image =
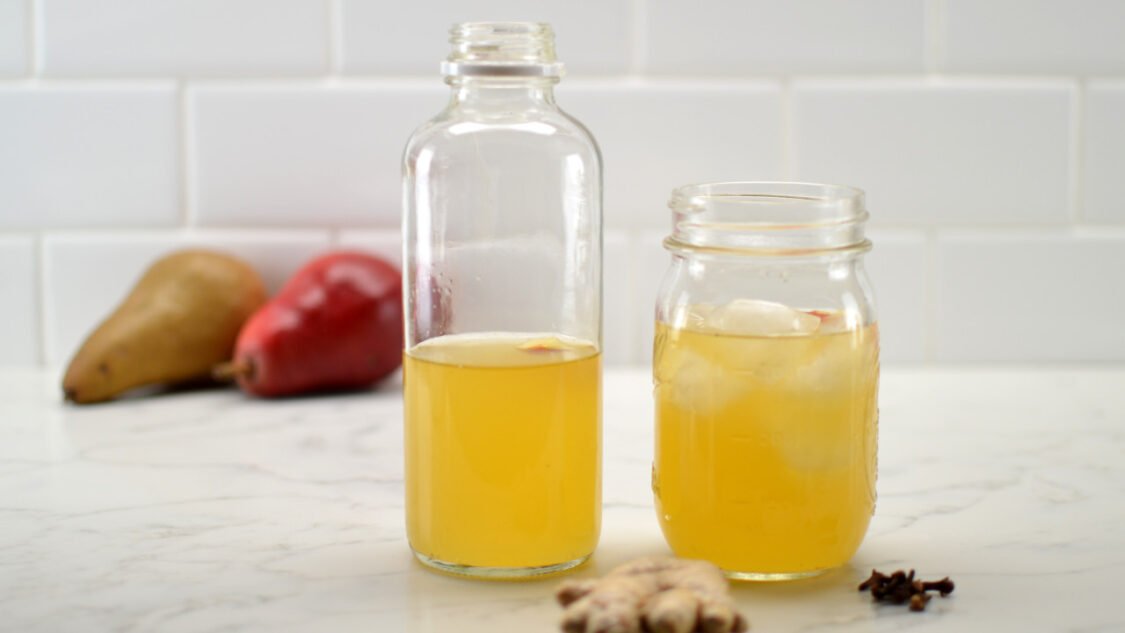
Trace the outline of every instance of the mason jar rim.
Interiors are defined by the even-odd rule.
[[[668,203],[669,209],[681,213],[705,210],[703,201],[721,201],[725,203],[750,203],[760,201],[774,203],[792,201],[808,207],[835,208],[842,212],[838,218],[826,218],[830,222],[866,220],[867,214],[864,205],[865,192],[861,189],[847,185],[806,182],[802,181],[718,181],[689,184],[675,188]],[[769,224],[759,222],[749,224]]]
[[[864,203],[865,194],[861,189],[847,185],[777,181],[722,181],[691,184],[674,189],[667,205],[673,212],[673,232],[664,243],[669,249],[752,254],[794,255],[867,250],[871,245],[864,237],[863,227],[868,215]]]

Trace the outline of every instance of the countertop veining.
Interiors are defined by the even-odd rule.
[[[34,370],[1,370],[0,380],[0,629],[15,631],[290,631],[437,632],[554,631],[560,611],[551,598],[557,578],[525,583],[492,583],[447,577],[424,570],[411,559],[403,530],[401,404],[395,383],[371,393],[271,401],[249,400],[233,390],[178,393],[84,408],[60,404],[56,374]],[[756,631],[1125,631],[1118,581],[1125,572],[1125,366],[1052,368],[885,368],[881,394],[879,501],[866,541],[850,566],[817,579],[789,584],[736,586],[735,595]],[[654,515],[649,484],[652,443],[651,384],[646,370],[608,370],[605,385],[603,533],[595,559],[578,573],[590,576],[637,555],[667,552]],[[924,613],[874,604],[854,587],[875,567],[886,570],[909,566],[925,577],[953,576],[958,588],[948,599],[935,598]]]

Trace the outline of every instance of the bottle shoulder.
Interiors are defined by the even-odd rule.
[[[447,108],[417,128],[410,137],[406,145],[405,156],[407,160],[417,157],[423,150],[440,151],[466,145],[478,146],[483,142],[517,143],[522,142],[539,146],[550,145],[568,153],[587,153],[600,164],[601,160],[600,151],[593,136],[581,122],[558,108],[545,108],[522,113],[518,116],[483,116],[476,112]]]
[[[560,109],[558,111],[559,115],[567,121],[569,128],[573,130],[576,135],[585,139],[593,148],[600,163],[601,159],[601,150],[593,134],[586,125],[570,114]]]

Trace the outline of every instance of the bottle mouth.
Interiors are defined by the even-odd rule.
[[[792,182],[731,181],[688,185],[674,190],[668,204],[673,213],[673,232],[665,242],[666,247],[673,250],[733,251],[783,255],[797,255],[822,251],[868,250],[871,243],[864,238],[864,224],[868,217],[862,189],[842,185]]]
[[[442,73],[447,77],[470,76],[515,77],[560,77],[563,72],[563,65],[556,57],[553,31],[549,24],[536,22],[467,22],[454,25],[451,29],[449,41],[452,46],[452,50],[446,60],[442,62]]]

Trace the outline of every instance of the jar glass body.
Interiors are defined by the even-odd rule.
[[[406,308],[406,350],[404,364],[406,512],[410,545],[421,562],[452,572],[482,576],[527,576],[581,564],[595,548],[600,528],[601,162],[596,143],[584,127],[557,108],[551,91],[558,77],[543,76],[544,61],[483,62],[462,57],[457,74],[447,79],[453,90],[449,107],[414,133],[404,155],[404,288]],[[475,37],[498,37],[489,25],[472,25]]]
[[[845,563],[859,547],[874,509],[877,431],[878,333],[871,291],[861,258],[870,245],[862,238],[862,193],[808,185],[772,183],[730,183],[684,188],[673,200],[676,220],[672,236],[665,243],[673,258],[657,302],[654,356],[656,431],[653,489],[660,523],[667,540],[678,556],[711,560],[735,578],[755,580],[787,579],[812,575]],[[844,195],[857,197],[842,205],[834,198]]]

